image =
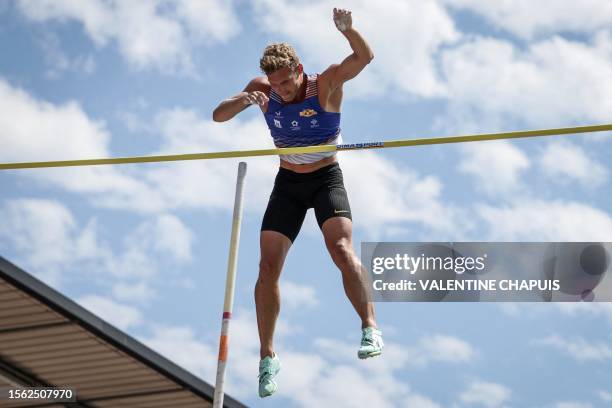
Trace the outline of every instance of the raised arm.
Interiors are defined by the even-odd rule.
[[[330,87],[332,90],[358,75],[364,68],[374,57],[373,52],[361,34],[352,27],[352,17],[350,11],[341,9],[334,8],[333,13],[333,19],[337,28],[347,39],[353,52],[339,64],[332,65],[329,69],[330,77]]]
[[[223,122],[231,119],[250,105],[255,105],[263,106],[268,103],[267,89],[264,79],[259,77],[252,80],[245,88],[242,92],[221,102],[213,112],[213,120],[217,122]]]

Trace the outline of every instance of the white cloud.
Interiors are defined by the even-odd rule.
[[[62,280],[62,275],[68,266],[84,261],[97,261],[105,255],[105,251],[98,242],[96,220],[92,218],[84,228],[80,227],[70,210],[58,201],[41,199],[16,199],[7,201],[0,209],[0,240],[10,244],[17,254],[24,259],[27,267],[47,283],[53,286],[59,286]]]
[[[476,353],[474,349],[466,342],[454,336],[442,335],[433,335],[420,340],[418,349],[420,358],[425,360],[446,362],[453,363],[469,362],[475,357]]]
[[[104,320],[109,322],[124,331],[143,323],[143,317],[141,312],[135,307],[124,305],[110,299],[97,295],[88,295],[78,299],[77,302],[90,311]]]
[[[512,317],[516,317],[520,316],[521,308],[521,307],[518,303],[510,302],[504,302],[500,304],[499,303],[499,307],[503,313],[507,316]]]
[[[458,167],[460,171],[472,175],[475,179],[475,185],[477,190],[482,190],[489,194],[508,194],[516,191],[520,186],[520,178],[521,174],[530,167],[530,162],[527,156],[517,147],[507,141],[503,140],[478,143],[469,143],[461,147],[462,157]]]
[[[113,25],[113,16],[107,2],[96,0],[85,0],[78,3],[68,0],[62,0],[58,1],[50,0],[18,0],[17,4],[20,11],[27,17],[34,21],[41,22],[53,19],[63,21],[71,19],[75,19],[81,22],[89,34],[96,43],[100,45],[104,45],[108,39]]]
[[[154,224],[146,226],[142,231],[142,238],[154,236],[153,247],[161,252],[165,252],[169,254],[179,261],[189,261],[192,257],[192,247],[193,235],[190,229],[176,216],[169,214],[162,214],[155,220]]]
[[[20,199],[7,202],[2,211],[0,232],[4,239],[12,239],[17,249],[26,252],[38,249],[32,256],[34,263],[38,265],[61,263],[69,258],[73,249],[70,243],[76,224],[75,220],[70,212],[63,205],[55,201],[34,199]]]
[[[4,147],[0,151],[1,162],[63,160],[110,157],[109,146],[111,137],[103,122],[93,120],[84,112],[79,104],[73,101],[60,105],[56,105],[36,99],[21,89],[14,88],[0,78],[0,110],[4,113],[0,117],[0,144]],[[91,194],[93,205],[109,206],[119,202],[125,207],[139,211],[158,210],[163,204],[158,192],[129,173],[129,169],[125,167],[97,166],[88,167],[23,170],[18,174],[33,178],[47,188],[51,184],[72,192]]]
[[[110,140],[110,136],[103,122],[91,120],[76,102],[72,101],[59,106],[37,100],[22,90],[15,88],[0,78],[0,110],[4,113],[0,117],[0,143],[4,147],[0,151],[0,159],[4,162],[27,160],[57,160],[81,157],[103,157],[108,155],[107,147]]]
[[[481,204],[476,206],[476,212],[487,225],[487,229],[482,238],[487,240],[498,241],[596,241],[607,242],[612,240],[612,218],[605,212],[582,203],[558,201],[547,201],[535,199],[520,199],[499,207]]]
[[[51,186],[55,186],[73,193],[85,195],[93,206],[106,208],[121,209],[146,214],[150,213],[161,212],[167,209],[167,203],[155,185],[146,181],[142,176],[140,169],[114,166],[95,167],[61,168],[52,168],[41,171],[34,170],[30,171],[24,171],[23,174],[41,181],[52,182]],[[74,157],[95,158],[90,156],[81,155]],[[43,184],[44,187],[49,187],[49,184]]]
[[[240,31],[240,25],[233,11],[233,3],[213,0],[204,2],[191,0],[157,0],[136,2],[91,0],[76,2],[68,0],[19,0],[19,9],[28,18],[37,22],[74,20],[82,24],[88,36],[99,46],[103,46],[115,40],[123,57],[136,69],[157,68],[164,72],[181,72],[195,75],[191,52],[193,47],[203,42],[210,43],[224,42],[235,35]]]
[[[305,354],[298,353],[287,356],[287,365],[292,370],[283,377],[282,395],[289,397],[299,406],[305,407],[318,406],[351,407],[364,406],[377,406],[392,407],[397,406],[400,401],[403,407],[405,401],[412,397],[412,402],[425,402],[427,406],[439,406],[430,399],[417,394],[413,395],[408,386],[392,376],[369,376],[363,370],[359,370],[355,365],[327,365],[318,358],[311,364],[312,357]],[[303,374],[307,368],[309,372],[307,377]]]
[[[601,319],[612,325],[612,302],[556,302],[548,303],[520,302],[505,302],[497,305],[506,316],[515,318],[517,317],[533,319],[551,319],[550,313],[556,311],[560,312],[563,316],[581,318]],[[556,314],[551,318],[556,319],[560,316]]]
[[[467,9],[486,18],[497,27],[504,29],[524,38],[530,38],[537,35],[568,32],[584,32],[588,33],[612,25],[612,4],[605,0],[584,0],[579,3],[571,0],[541,0],[535,3],[528,0],[491,1],[483,0],[443,0],[444,3],[453,8]]]
[[[172,326],[163,326],[155,323],[152,328],[152,336],[139,339],[145,344],[166,357],[178,365],[199,376],[210,383],[214,384],[216,369],[217,355],[217,349],[212,346],[197,339],[196,335],[192,329],[188,327]],[[230,342],[230,355],[234,354],[235,349]],[[227,384],[225,389],[231,389]],[[235,362],[232,358],[231,363]]]
[[[606,402],[612,402],[612,393],[604,390],[599,390],[598,393],[597,393],[601,400],[605,401]]]
[[[412,394],[403,400],[403,407],[416,408],[439,408],[442,406],[430,399],[424,396],[416,394]]]
[[[150,256],[149,252],[150,248],[149,242],[140,244],[140,242],[128,239],[124,239],[123,243],[124,249],[123,253],[114,257],[106,259],[106,265],[107,269],[115,278],[127,280],[150,280],[155,276],[158,270],[157,264],[157,260]]]
[[[349,197],[355,225],[366,228],[371,234],[382,238],[388,226],[397,227],[401,225],[416,225],[423,228],[423,233],[438,233],[447,237],[467,230],[470,226],[468,220],[460,215],[460,211],[450,204],[444,203],[442,199],[442,182],[434,175],[421,175],[408,166],[400,166],[378,154],[366,151],[339,156]],[[401,173],[401,177],[393,176]]]
[[[319,303],[314,286],[301,285],[290,281],[282,280],[280,284],[280,290],[283,295],[283,305],[295,310],[304,307],[316,307]]]
[[[596,342],[592,339],[586,340],[583,338],[577,338],[573,340],[565,339],[557,335],[551,335],[541,339],[533,340],[531,343],[537,345],[550,346],[558,350],[579,361],[600,361],[612,359],[612,347],[606,343],[600,342]]]
[[[556,311],[566,317],[583,319],[587,318],[595,320],[600,319],[612,325],[612,302],[565,302],[539,303],[513,302],[507,302],[499,304],[500,309],[509,317],[517,317],[533,319],[551,319],[551,313]],[[556,320],[560,316],[555,313],[552,318]]]
[[[140,69],[150,66],[159,67],[162,71],[185,70],[189,72],[194,70],[185,37],[180,23],[157,13],[157,3],[152,1],[140,2],[134,2],[116,1],[109,11],[114,15],[115,22],[112,26],[110,37],[117,40],[121,53],[131,64]]]
[[[612,76],[612,41],[609,32],[601,32],[592,37],[588,43],[568,40],[557,36],[529,44],[523,49],[507,41],[493,38],[473,37],[456,47],[444,51],[441,59],[442,69],[446,77],[450,110],[440,119],[439,127],[462,131],[480,129],[492,123],[496,128],[516,126],[517,121],[537,128],[554,127],[581,122],[606,122],[612,109],[612,85],[606,80]]]
[[[554,407],[557,408],[592,408],[593,406],[592,404],[588,403],[572,401],[567,401],[563,402],[560,402],[556,403]]]
[[[147,281],[139,281],[135,283],[119,282],[113,285],[112,290],[113,296],[119,300],[140,303],[148,301],[154,296],[156,292],[149,285]]]
[[[46,33],[38,40],[43,50],[46,62],[48,67],[45,76],[51,79],[56,79],[62,76],[65,72],[73,73],[90,74],[94,72],[96,64],[92,54],[84,55],[78,55],[74,57],[70,57],[66,52],[61,49],[59,37],[53,33]]]
[[[102,281],[108,285],[117,299],[138,303],[147,302],[155,293],[154,286],[162,262],[188,262],[191,258],[191,241],[192,233],[176,216],[165,214],[151,220],[144,221],[135,227],[133,232],[118,241],[117,248],[112,248],[109,242],[101,238],[97,218],[91,218],[82,226],[70,210],[58,201],[42,199],[17,199],[7,201],[0,209],[0,244],[14,252],[24,267],[50,285],[58,287],[73,273],[79,273],[79,280],[87,276],[106,278]]]
[[[175,262],[187,262],[192,258],[191,245],[193,235],[190,229],[183,224],[175,215],[163,214],[152,220],[144,221],[135,227],[133,231],[123,238],[123,253],[106,260],[108,270],[117,277],[129,281],[136,280],[136,286],[141,280],[150,281],[156,276],[159,270],[160,258],[167,259],[169,254]],[[129,288],[146,296],[146,290],[134,287]],[[123,289],[124,294],[127,288]],[[130,285],[134,285],[133,281]]]
[[[434,362],[439,362],[453,364],[469,363],[476,358],[477,352],[470,344],[454,336],[436,334],[420,338],[416,344],[412,345],[405,344],[401,345],[391,341],[386,344],[384,352],[385,362],[379,362],[373,361],[370,369],[377,372],[381,370],[398,369],[409,367],[416,367],[423,368]],[[346,363],[352,362],[356,354],[355,345],[334,339],[320,338],[316,340],[317,348],[325,350],[330,359]]]
[[[237,15],[234,10],[235,0],[224,1],[214,0],[164,0],[164,3],[174,3],[176,8],[176,14],[186,25],[191,35],[195,36],[195,42],[204,41],[208,43],[219,42],[224,42],[238,34],[241,29],[241,25]]]
[[[588,156],[586,152],[580,147],[569,142],[563,141],[548,143],[540,159],[540,165],[545,174],[561,184],[565,184],[569,180],[576,181],[587,187],[596,187],[601,185],[607,181],[608,171],[605,167],[594,159]]]
[[[585,316],[590,315],[596,318],[605,317],[608,308],[611,313],[610,317],[612,320],[612,309],[607,306],[610,303],[602,302],[554,302],[550,303],[540,302],[505,302],[498,305],[502,312],[508,317],[534,320],[542,319],[546,320],[551,318],[556,319],[560,317],[557,313],[551,316],[556,310],[567,316]]]
[[[473,405],[479,405],[490,408],[499,407],[503,406],[510,397],[511,393],[511,390],[503,385],[491,382],[477,381],[473,381],[465,391],[460,394],[459,398],[462,402]]]
[[[412,0],[400,2],[388,0],[374,2],[361,0],[352,2],[348,7],[352,12],[354,26],[369,43],[376,58],[357,78],[350,82],[351,91],[349,97],[393,94],[399,91],[418,96],[431,97],[445,95],[445,88],[436,71],[433,55],[443,46],[455,42],[460,36],[446,10],[435,1]],[[338,5],[330,1],[305,2],[273,0],[258,0],[254,9],[264,29],[294,43],[298,52],[306,62],[306,69],[324,69],[333,63],[340,63],[351,51],[347,41],[336,29],[332,20],[332,9]],[[326,44],[322,48],[316,44]]]

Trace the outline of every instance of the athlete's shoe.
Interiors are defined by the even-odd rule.
[[[280,361],[276,353],[273,358],[268,356],[261,360],[259,366],[259,396],[263,398],[271,395],[276,392],[278,385],[274,380],[281,367]]]
[[[358,358],[363,359],[380,355],[384,346],[382,338],[382,332],[376,328],[370,327],[362,329],[362,333],[361,346],[358,351]]]

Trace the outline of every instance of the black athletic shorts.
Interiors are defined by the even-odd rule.
[[[282,233],[294,242],[299,232],[308,209],[313,207],[319,227],[328,219],[336,216],[340,216],[352,219],[349,203],[343,180],[343,176],[339,164],[336,162],[309,173],[297,173],[281,167],[278,172],[262,223],[261,230],[270,230]]]

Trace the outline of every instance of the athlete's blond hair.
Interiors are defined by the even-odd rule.
[[[295,50],[292,46],[286,43],[274,43],[269,45],[264,49],[264,53],[260,60],[260,70],[267,75],[282,68],[289,68],[293,70],[300,64],[299,59]]]

